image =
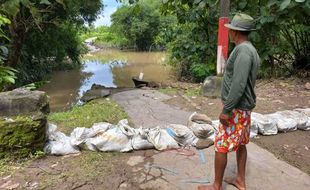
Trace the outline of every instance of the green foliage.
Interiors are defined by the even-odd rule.
[[[85,29],[81,31],[79,36],[82,42],[83,41],[84,41],[90,38],[97,37],[99,37],[108,33],[110,33],[110,28],[107,26],[100,26],[96,28],[95,28],[92,26],[88,27],[85,27]]]
[[[0,45],[0,92],[4,90],[5,86],[9,84],[14,84],[16,78],[15,73],[18,72],[14,69],[9,67],[6,67],[2,66],[4,62],[6,59],[8,52],[8,50],[6,46]],[[2,29],[2,27],[11,23],[9,19],[8,19],[4,16],[0,14],[0,41],[6,40],[10,40],[9,39],[6,35]]]
[[[257,48],[263,61],[261,76],[266,76],[266,72],[273,76],[289,75],[293,73],[295,68],[310,69],[309,62],[309,53],[310,45],[309,41],[310,5],[310,1],[298,0],[286,0],[282,1],[274,0],[238,0],[236,1],[231,1],[231,16],[238,12],[244,12],[252,16],[256,19],[256,25],[258,30],[252,33],[250,37]],[[163,0],[162,11],[166,14],[172,14],[177,16],[180,28],[174,41],[170,44],[169,49],[172,62],[180,68],[181,76],[187,78],[192,78],[197,81],[201,81],[204,77],[213,73],[215,65],[216,57],[217,33],[219,13],[219,1],[215,0],[197,0],[193,1],[185,0],[180,1],[174,0]]]
[[[97,38],[94,41],[94,45],[100,47],[105,48],[103,47],[116,48],[120,48],[124,46],[126,46],[127,42],[126,38],[125,38],[121,35],[112,31],[110,27],[106,26],[99,26],[101,27],[93,28],[88,28],[80,34],[80,37],[82,41],[86,41],[84,40],[95,37]]]
[[[4,30],[6,34],[10,39],[9,52],[8,58],[4,64],[19,70],[17,85],[23,85],[23,84],[40,80],[52,71],[64,66],[72,68],[80,64],[80,55],[84,49],[77,33],[83,28],[85,24],[93,22],[102,9],[102,0],[96,0],[92,1],[86,0],[3,0],[0,7],[0,11],[13,22]]]
[[[15,74],[17,72],[16,70],[9,67],[6,67],[0,66],[0,92],[4,90],[6,85],[10,84],[14,84],[15,82],[16,77]]]
[[[132,47],[140,51],[146,51],[152,49],[156,49],[156,46],[162,46],[166,43],[167,39],[164,33],[161,33],[161,37],[158,37],[159,33],[164,31],[171,26],[168,22],[173,20],[173,18],[164,18],[160,13],[160,6],[161,4],[159,0],[154,1],[148,0],[142,0],[134,5],[125,4],[116,11],[112,16],[112,24],[111,29],[115,32],[122,38],[122,37],[126,39],[126,47]]]
[[[310,69],[309,61],[310,53],[309,54],[310,45],[309,38],[310,34],[309,30],[310,18],[310,1],[289,0],[291,1],[262,0],[260,1],[239,1],[239,4],[232,4],[234,13],[235,11],[240,10],[249,14],[256,18],[257,22],[257,31],[252,33],[252,39],[260,54],[265,68],[270,71],[270,76],[277,76],[294,74],[296,68],[306,69]],[[239,6],[240,2],[244,2],[244,7]]]
[[[217,37],[215,32],[217,29],[217,16],[218,14],[215,8],[215,1],[209,1],[205,4],[204,1],[195,1],[194,4],[191,0],[187,2],[183,1],[165,1],[162,7],[162,11],[166,14],[171,14],[176,15],[179,23],[175,32],[175,36],[169,46],[170,57],[171,63],[177,66],[180,71],[180,75],[182,79],[191,80],[198,82],[200,82],[204,80],[206,76],[215,74],[216,53],[217,41]],[[205,11],[208,6],[211,11]]]
[[[117,48],[121,48],[125,46],[126,46],[127,42],[126,38],[122,37],[117,34],[113,33],[104,33],[98,37],[94,42],[94,46],[95,45],[99,47],[106,47]]]
[[[3,30],[2,27],[6,25],[11,24],[11,21],[4,16],[5,15],[0,14],[0,39],[3,38],[7,40],[9,40],[9,39]],[[4,46],[0,46],[1,49],[5,47]],[[0,60],[4,58],[0,57]]]

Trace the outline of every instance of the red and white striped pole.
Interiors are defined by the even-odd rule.
[[[229,20],[228,15],[229,17],[230,0],[221,0],[220,5],[220,14],[218,32],[218,40],[217,59],[217,75],[221,75],[224,73],[225,63],[228,57],[228,43],[229,45],[228,29],[224,25],[229,22]]]

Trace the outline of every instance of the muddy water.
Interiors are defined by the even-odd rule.
[[[49,83],[40,88],[40,90],[46,91],[50,98],[50,106],[52,111],[60,111],[69,109],[73,105],[77,103],[79,99],[94,83],[103,85],[107,87],[135,87],[131,79],[134,76],[138,76],[140,72],[144,73],[144,79],[160,83],[163,82],[173,81],[174,78],[170,67],[166,65],[166,55],[162,52],[124,52],[116,50],[103,50],[93,54],[84,56],[83,67],[78,70],[55,72],[52,76]]]

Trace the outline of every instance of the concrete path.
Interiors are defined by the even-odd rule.
[[[121,189],[137,189],[182,190],[197,189],[198,181],[212,181],[214,176],[214,171],[213,167],[214,163],[214,149],[211,147],[200,152],[193,148],[185,152],[180,152],[175,150],[158,152],[156,151],[150,155],[145,153],[139,156],[135,155],[130,158],[128,163],[132,168],[135,183],[140,185],[138,187],[122,186]],[[308,190],[310,186],[310,176],[285,162],[277,159],[274,155],[252,143],[248,144],[247,180],[247,185],[249,190],[277,190],[275,189],[288,190],[296,189],[301,190]],[[132,90],[113,95],[113,99],[122,105],[131,118],[131,121],[137,126],[147,127],[162,126],[169,123],[186,124],[188,117],[191,113],[170,106],[162,102],[170,97],[153,90]],[[230,153],[225,176],[233,176],[236,172],[236,168],[235,153]],[[237,188],[225,184],[224,189],[229,190],[233,190]]]
[[[161,93],[155,90],[142,90],[136,89],[138,90],[133,90],[121,92],[113,95],[112,97],[119,105],[123,106],[125,110],[136,127],[142,127],[146,128],[151,127],[160,126],[164,127],[165,125],[173,123],[174,124],[181,124],[186,125],[189,117],[191,113],[182,110],[175,107],[172,107],[162,102],[171,98],[169,96]]]

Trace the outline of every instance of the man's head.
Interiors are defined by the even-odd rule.
[[[235,15],[230,23],[231,24],[225,24],[225,27],[229,28],[229,33],[230,39],[233,43],[237,43],[240,39],[247,39],[251,31],[255,30],[254,27],[254,19],[250,16],[245,14],[239,13]]]
[[[248,37],[249,33],[250,35],[250,31],[241,31],[229,29],[229,38],[232,43],[239,43],[237,42],[241,39],[246,39],[247,41]]]

